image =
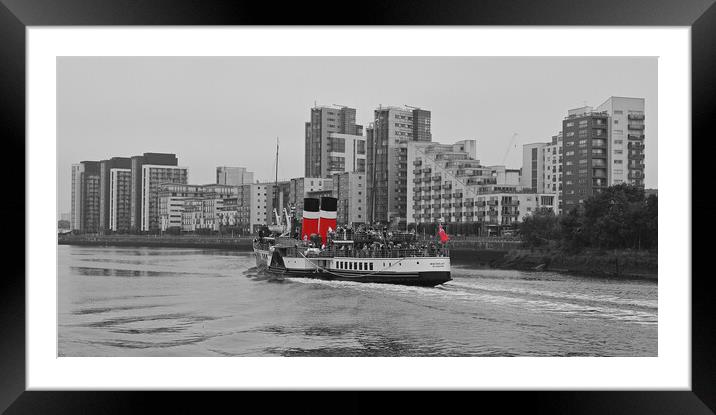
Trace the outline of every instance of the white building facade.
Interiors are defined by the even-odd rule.
[[[160,230],[159,195],[160,184],[165,183],[173,183],[186,184],[188,177],[188,169],[185,167],[146,164],[142,166],[141,191],[141,230],[144,231]]]
[[[130,230],[131,201],[131,169],[115,168],[110,169],[109,188],[109,227],[111,231],[117,232]]]
[[[612,96],[598,107],[596,111],[605,111],[609,116],[609,152],[607,162],[609,166],[608,173],[608,184],[612,185],[626,183],[644,187],[644,172],[645,164],[644,160],[645,140],[645,102],[644,98],[618,97]]]

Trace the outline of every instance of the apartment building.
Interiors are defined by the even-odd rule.
[[[562,195],[563,203],[563,209],[568,210],[582,203],[588,198],[600,192],[608,186],[609,156],[609,123],[610,117],[606,111],[596,111],[590,106],[570,110],[562,125],[563,137],[563,191]]]
[[[482,166],[470,149],[475,147],[474,140],[466,140],[451,144],[425,143],[410,143],[408,147],[408,159],[411,166],[411,179],[407,184],[411,199],[407,207],[409,224],[449,223],[454,224],[473,223],[484,233],[489,231],[490,227],[496,227],[515,224],[534,212],[542,210],[556,211],[558,206],[556,195],[533,192],[530,188],[524,189],[518,182],[515,169],[507,169],[501,166]]]
[[[109,170],[109,179],[108,226],[110,231],[117,232],[129,232],[130,228],[131,206],[131,169],[127,168],[113,168]]]
[[[305,123],[305,177],[317,177],[326,178],[331,174],[346,171],[356,171],[359,167],[365,165],[365,147],[363,135],[363,126],[356,124],[356,110],[345,106],[337,108],[321,106],[311,108],[309,121]]]
[[[368,214],[369,222],[379,222],[386,223],[393,222],[406,226],[408,213],[406,209],[408,198],[407,182],[408,178],[408,144],[412,142],[432,142],[431,125],[431,111],[412,107],[380,107],[374,111],[374,120],[367,130],[367,185],[369,198],[368,207]]]
[[[611,96],[605,102],[598,106],[596,110],[606,112],[610,118],[608,130],[609,142],[609,150],[607,160],[609,168],[607,172],[609,185],[624,183],[644,187],[645,170],[645,116],[644,112],[645,102],[644,98],[622,97]]]
[[[141,171],[141,185],[140,189],[141,201],[141,225],[140,230],[145,231],[155,231],[161,228],[159,192],[163,183],[171,183],[186,184],[188,179],[188,169],[185,167],[161,165],[143,164]]]

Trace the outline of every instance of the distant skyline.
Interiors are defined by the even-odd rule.
[[[214,183],[216,166],[239,166],[255,172],[255,180],[273,180],[276,136],[280,139],[279,178],[304,176],[304,124],[309,118],[312,105],[344,105],[357,109],[357,124],[368,125],[377,106],[415,106],[430,110],[433,141],[449,143],[465,139],[477,139],[477,156],[484,165],[505,165],[509,168],[521,168],[523,143],[546,142],[561,129],[561,123],[568,110],[586,105],[596,107],[612,95],[645,98],[646,113],[645,188],[658,187],[657,57],[60,57],[57,61],[57,120],[58,214],[70,212],[70,165],[85,160],[100,160],[118,156],[128,157],[146,152],[176,152],[180,165],[188,167],[190,184]],[[510,146],[513,133],[519,134]]]

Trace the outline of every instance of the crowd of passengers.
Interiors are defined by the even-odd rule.
[[[322,249],[319,255],[326,256],[377,257],[426,256],[444,256],[445,252],[441,245],[434,241],[424,241],[418,242],[414,231],[407,233],[395,234],[385,228],[381,229],[366,228],[362,225],[354,232],[340,226],[335,231],[329,230],[326,243],[321,243],[320,237],[308,238],[303,241],[304,245]],[[352,244],[341,243],[341,241],[350,240],[352,236]]]

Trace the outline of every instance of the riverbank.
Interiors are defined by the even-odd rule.
[[[58,245],[99,246],[142,247],[168,247],[191,248],[220,249],[233,249],[243,251],[250,251],[252,248],[252,243],[253,237],[249,236],[236,237],[226,236],[192,235],[184,235],[180,236],[172,235],[62,235],[58,237]]]
[[[658,253],[642,250],[605,250],[589,249],[576,254],[571,254],[555,249],[538,250],[522,249],[515,249],[506,253],[504,257],[492,264],[497,268],[523,270],[549,271],[564,272],[572,274],[616,278],[635,278],[658,279]]]
[[[467,264],[487,268],[510,269],[526,271],[544,271],[563,272],[578,275],[615,278],[637,278],[658,279],[658,257],[656,252],[629,250],[612,251],[586,250],[578,254],[568,254],[555,249],[522,249],[520,241],[512,239],[492,238],[456,238],[450,241],[451,256],[456,264]],[[136,247],[167,247],[213,249],[228,249],[248,252],[252,250],[253,236],[243,236],[239,237],[204,235],[62,235],[57,238],[59,245]]]

